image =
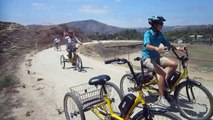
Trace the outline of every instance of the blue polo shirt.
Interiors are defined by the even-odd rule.
[[[159,34],[157,36],[156,33],[151,29],[147,31],[144,34],[144,47],[141,53],[143,58],[155,58],[160,57],[160,55],[158,51],[154,50],[150,50],[146,48],[147,43],[148,44],[153,46],[160,47],[158,46],[162,43],[164,46],[168,46],[170,43],[166,40],[161,32],[157,33]]]

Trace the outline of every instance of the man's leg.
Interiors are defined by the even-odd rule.
[[[164,67],[168,67],[168,73],[166,77],[166,81],[171,75],[172,77],[172,75],[176,70],[178,66],[178,63],[175,61],[165,57],[161,57],[160,62],[161,66]]]
[[[165,78],[166,74],[162,67],[159,65],[158,65],[156,61],[158,60],[154,59],[147,58],[144,62],[145,66],[146,66],[150,69],[157,73],[159,76],[158,82],[159,92],[160,96],[163,96],[164,86],[165,82]]]
[[[159,75],[158,81],[159,95],[160,95],[158,99],[158,104],[163,106],[166,107],[170,107],[170,105],[166,99],[165,100],[164,94],[165,78],[166,74],[163,68],[159,65],[158,65],[156,61],[158,60],[154,59],[151,59],[149,58],[144,61],[144,62],[147,67],[151,69]]]
[[[164,92],[165,78],[166,74],[164,70],[158,65],[154,66],[154,72],[155,72],[159,75],[158,82],[159,92],[160,96],[164,96]]]

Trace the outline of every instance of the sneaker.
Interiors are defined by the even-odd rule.
[[[158,99],[158,105],[162,106],[167,108],[171,106],[170,105],[168,101],[167,102],[167,98],[166,100],[164,96],[159,96]]]

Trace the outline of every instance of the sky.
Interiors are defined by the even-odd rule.
[[[213,0],[0,0],[0,21],[14,22],[19,23],[24,25],[35,24],[40,24],[45,25],[65,23],[73,21],[86,20],[91,19],[111,25],[121,27],[137,28],[138,27],[149,27],[147,19],[152,16],[163,16],[167,20],[164,24],[168,26],[185,25],[213,24]]]

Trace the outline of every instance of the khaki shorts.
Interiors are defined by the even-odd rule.
[[[149,69],[153,71],[157,65],[158,66],[165,67],[165,64],[168,59],[169,58],[164,57],[160,57],[158,58],[145,58],[144,63],[143,61],[143,65],[144,65]]]

